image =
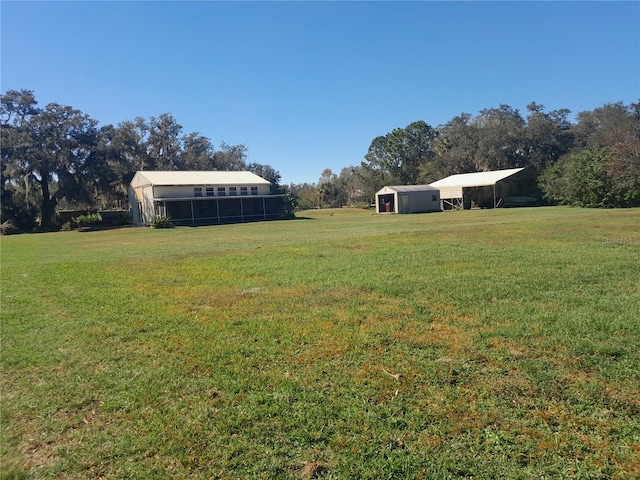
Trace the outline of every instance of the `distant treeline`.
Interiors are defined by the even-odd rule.
[[[316,184],[280,185],[281,176],[273,166],[247,162],[247,146],[222,143],[216,149],[210,139],[197,132],[184,134],[181,125],[168,113],[148,119],[139,118],[114,125],[99,126],[97,121],[76,109],[54,103],[40,109],[32,90],[10,90],[1,96],[1,223],[7,222],[24,231],[54,228],[56,209],[128,209],[127,188],[137,170],[250,170],[270,181],[278,193],[289,193],[290,201],[300,208],[370,204],[376,191],[385,185],[429,183],[452,174],[527,166],[538,173],[540,189],[550,201],[593,207],[621,207],[640,206],[640,103],[612,103],[578,114],[575,124],[569,120],[570,111],[565,109],[545,112],[544,106],[534,103],[528,104],[526,117],[508,105],[483,110],[476,116],[464,113],[435,128],[421,120],[374,138],[361,163],[343,169],[339,175],[325,168]]]

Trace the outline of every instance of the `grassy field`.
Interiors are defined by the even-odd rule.
[[[168,230],[136,228],[83,233],[69,232],[2,237],[1,244],[2,381],[0,478],[129,479],[195,478],[372,479],[392,478],[627,479],[640,477],[640,210],[593,210],[552,207],[384,216],[356,210],[302,212],[297,220]]]

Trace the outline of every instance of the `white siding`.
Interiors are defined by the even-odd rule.
[[[450,186],[448,187],[439,187],[440,193],[440,198],[445,199],[454,199],[463,197],[463,187],[459,186]]]
[[[149,225],[152,219],[155,218],[155,208],[153,200],[153,187],[148,186],[142,188],[143,194],[143,200],[142,204],[143,216],[143,225]]]

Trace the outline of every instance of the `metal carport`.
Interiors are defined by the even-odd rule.
[[[534,197],[538,195],[533,174],[524,168],[510,169],[453,175],[429,184],[440,190],[441,206],[443,210],[452,209],[471,208],[473,203],[482,208],[498,208],[505,198],[519,196],[530,196]]]

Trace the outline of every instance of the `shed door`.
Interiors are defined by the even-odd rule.
[[[382,194],[378,196],[379,213],[390,213],[394,211],[394,194]]]
[[[399,203],[399,213],[410,213],[410,204],[409,195],[405,194],[401,194],[398,199]]]

